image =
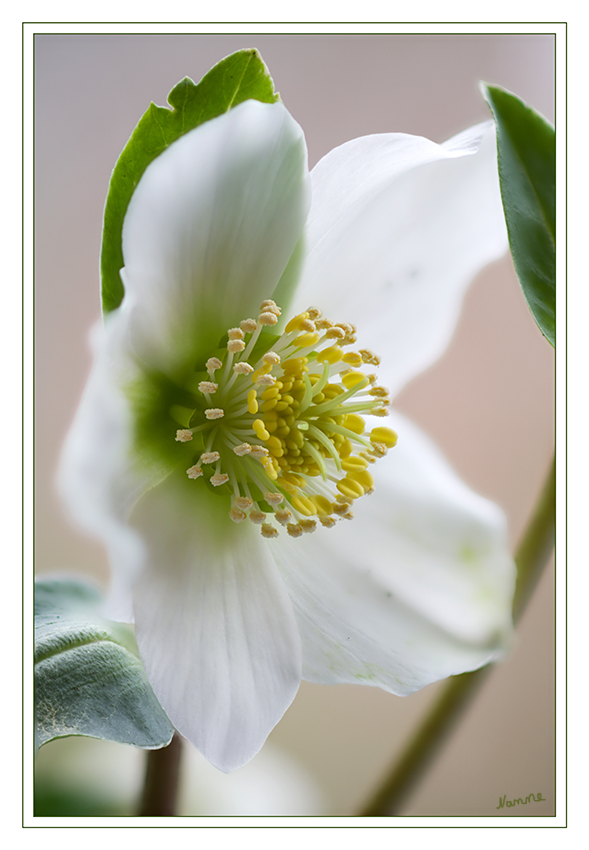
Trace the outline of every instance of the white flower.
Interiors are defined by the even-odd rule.
[[[481,267],[505,252],[506,238],[496,173],[493,125],[476,126],[442,145],[399,133],[356,139],[332,151],[308,175],[303,132],[282,105],[249,101],[181,137],[149,166],[130,201],[123,233],[125,299],[95,338],[95,365],[67,445],[60,479],[73,516],[107,543],[113,568],[110,615],[135,621],[138,644],[151,684],[175,726],[215,765],[226,772],[250,760],[296,695],[301,676],[313,682],[371,684],[403,696],[443,677],[476,668],[500,656],[510,636],[514,571],[500,511],[461,483],[427,439],[399,414],[389,418],[399,437],[380,418],[366,431],[364,416],[386,414],[389,400],[381,382],[394,393],[441,354],[451,335],[466,286]],[[379,360],[379,384],[370,376]]]

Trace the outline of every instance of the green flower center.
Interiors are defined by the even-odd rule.
[[[388,390],[376,385],[376,375],[363,372],[364,366],[377,366],[380,360],[368,350],[353,351],[346,349],[355,342],[355,327],[346,323],[334,324],[313,307],[291,319],[280,337],[267,332],[277,323],[280,310],[273,301],[264,301],[257,320],[247,319],[228,331],[226,350],[206,361],[208,380],[199,380],[195,390],[202,404],[195,411],[176,408],[170,411],[179,424],[188,425],[176,431],[176,440],[185,444],[197,437],[202,449],[186,473],[190,479],[205,479],[211,487],[231,495],[230,518],[237,523],[247,519],[260,525],[264,537],[275,537],[279,531],[272,518],[294,538],[317,527],[317,520],[325,527],[333,527],[339,518],[352,519],[351,505],[356,499],[373,492],[374,481],[368,467],[395,445],[398,437],[389,427],[377,426],[368,431],[363,415],[387,416]]]

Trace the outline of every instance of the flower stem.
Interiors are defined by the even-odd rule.
[[[176,800],[179,782],[179,774],[182,745],[181,737],[176,732],[169,745],[159,749],[147,751],[146,768],[142,796],[139,811],[139,816],[174,816],[176,812]]]
[[[488,665],[475,671],[450,678],[423,723],[391,772],[362,811],[359,816],[389,816],[398,814],[401,804],[438,751],[444,739],[458,720],[461,711],[465,709],[492,668]],[[516,553],[517,581],[513,607],[514,621],[518,621],[530,597],[554,546],[555,518],[555,458],[552,464],[534,511]]]

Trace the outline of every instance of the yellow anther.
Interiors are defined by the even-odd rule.
[[[375,416],[384,417],[388,416],[389,412],[387,408],[385,407],[381,407],[377,408],[373,408],[370,413]]]
[[[353,450],[353,446],[350,440],[346,436],[340,446],[338,450],[339,454],[342,459],[346,458],[352,454]]]
[[[260,419],[255,419],[252,424],[252,427],[259,439],[265,441],[269,439],[270,435],[266,430],[264,422]]]
[[[286,441],[287,448],[294,450],[302,448],[305,442],[303,432],[295,428],[289,433],[289,437]]]
[[[346,415],[344,419],[344,427],[356,434],[361,435],[364,433],[366,426],[365,420],[357,414],[352,413]]]
[[[272,366],[275,366],[279,364],[281,360],[280,355],[273,351],[268,351],[262,356],[262,360],[266,363]]]
[[[277,470],[274,464],[274,459],[267,456],[259,458],[262,465],[266,473],[272,480],[276,480],[278,476]]]
[[[283,445],[281,441],[278,437],[274,436],[270,436],[266,442],[267,445],[270,450],[275,449],[282,449],[282,445]]]
[[[244,331],[240,328],[232,328],[227,331],[229,341],[230,340],[243,340],[244,336]]]
[[[365,493],[372,491],[374,487],[374,480],[368,469],[358,469],[349,471],[346,476],[346,480],[350,481],[351,480],[360,484],[363,488]]]
[[[354,352],[346,352],[343,356],[343,361],[353,367],[357,368],[362,365],[363,359],[360,353]]]
[[[266,400],[261,404],[260,408],[261,412],[267,412],[271,410],[277,406],[278,402],[278,398],[274,397]]]
[[[303,367],[307,364],[308,361],[306,357],[298,357],[294,358],[290,358],[282,363],[282,369],[286,378],[291,377],[296,373],[303,371]]]
[[[367,381],[365,373],[360,372],[349,372],[341,376],[342,383],[347,389],[351,389],[361,383]]]
[[[239,496],[235,499],[235,503],[238,508],[245,511],[252,507],[253,503],[252,498]]]
[[[349,498],[354,499],[361,497],[364,493],[364,488],[360,483],[350,479],[347,477],[338,482],[336,486],[339,492],[343,495]]]
[[[319,517],[332,515],[333,511],[333,503],[326,497],[322,495],[314,495],[309,497],[316,509],[316,513]]]
[[[310,533],[316,530],[317,524],[315,520],[305,519],[299,519],[299,523],[304,533]]]
[[[258,378],[256,383],[260,386],[274,386],[276,383],[276,378],[269,374],[263,374]]]
[[[341,462],[342,470],[343,468],[346,472],[350,472],[354,470],[359,470],[366,469],[367,465],[367,461],[363,458],[359,456],[353,455],[347,458]]]
[[[175,440],[181,442],[190,442],[193,438],[192,431],[185,429],[180,429],[176,431]]]
[[[265,400],[271,399],[277,397],[280,392],[280,388],[274,386],[269,387],[261,393],[261,398]]]
[[[284,482],[296,487],[300,487],[304,486],[304,479],[299,475],[293,472],[283,472],[281,476],[281,483]]]
[[[327,362],[330,364],[334,364],[342,359],[343,354],[342,349],[338,346],[331,346],[318,353],[316,358],[319,363]]]
[[[315,506],[309,498],[303,495],[295,496],[291,499],[291,503],[294,509],[305,516],[311,516],[316,515],[317,511]]]
[[[307,313],[310,319],[314,321],[321,318],[322,314],[320,309],[312,306],[307,309]]]
[[[377,426],[371,430],[370,437],[370,441],[373,443],[383,443],[387,448],[391,448],[395,446],[397,442],[398,436],[392,429],[382,426]]]
[[[258,411],[257,393],[256,389],[251,389],[248,394],[247,398],[248,406],[248,412],[253,415],[257,413]]]
[[[268,523],[263,523],[261,527],[261,532],[263,537],[267,539],[274,538],[278,536],[278,530],[273,526]]]
[[[290,333],[296,331],[302,330],[302,323],[309,318],[308,311],[297,315],[290,320],[287,324],[285,328],[285,333]]]
[[[297,538],[303,535],[303,530],[300,524],[296,523],[289,523],[287,526],[287,531],[290,536],[294,538]]]

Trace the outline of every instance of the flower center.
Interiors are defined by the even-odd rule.
[[[231,495],[230,517],[236,524],[247,519],[260,525],[264,537],[276,537],[279,523],[294,537],[316,529],[318,521],[327,528],[333,527],[338,519],[352,519],[351,505],[356,499],[373,491],[374,481],[368,467],[395,445],[398,437],[389,427],[377,426],[368,431],[363,416],[387,416],[388,391],[376,384],[376,375],[361,371],[366,365],[378,366],[379,358],[367,350],[345,350],[355,342],[355,327],[346,323],[337,324],[321,316],[319,309],[313,307],[291,319],[280,337],[273,330],[281,311],[271,299],[262,303],[257,320],[247,319],[228,331],[226,347],[206,361],[207,380],[197,380],[193,387],[198,405],[196,409],[172,408],[172,416],[184,427],[176,431],[177,442],[196,441],[201,449],[186,474],[192,479],[203,478],[212,487]]]

